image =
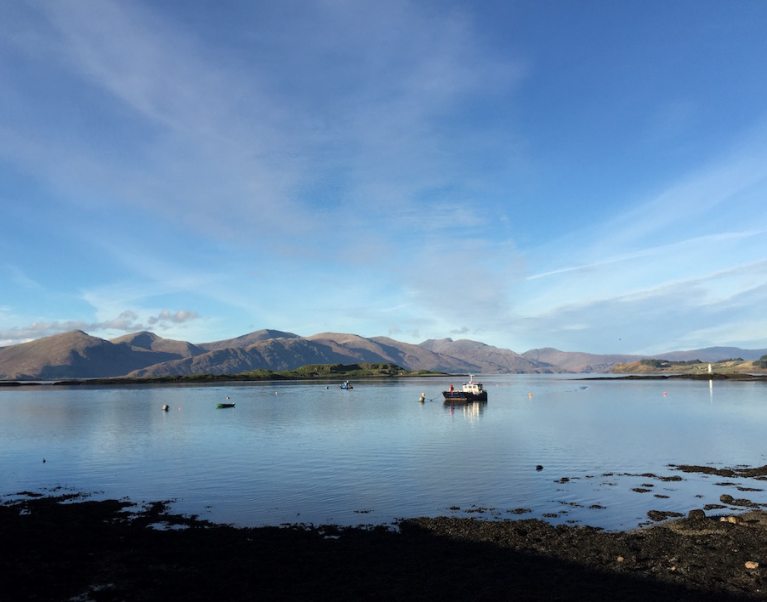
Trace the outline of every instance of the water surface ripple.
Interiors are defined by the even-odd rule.
[[[244,525],[292,523],[386,524],[400,517],[450,515],[487,518],[542,517],[554,523],[572,522],[614,529],[631,528],[647,520],[648,509],[684,512],[718,502],[723,493],[765,504],[767,481],[675,472],[669,464],[760,465],[767,463],[763,432],[767,432],[767,391],[763,383],[679,381],[586,381],[558,376],[499,375],[482,377],[490,396],[487,405],[444,406],[440,392],[461,377],[358,382],[352,391],[339,390],[337,383],[269,383],[198,386],[26,387],[0,389],[0,494],[59,487],[96,493],[98,497],[129,497],[135,500],[175,499],[174,509],[213,520]],[[216,409],[216,404],[229,398],[237,404],[233,409]],[[427,402],[418,403],[420,392],[426,393]],[[674,474],[683,480],[661,480]]]

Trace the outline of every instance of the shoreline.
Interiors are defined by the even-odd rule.
[[[166,385],[235,384],[280,382],[315,382],[319,384],[336,384],[345,380],[364,381],[383,381],[397,379],[432,378],[454,376],[435,372],[422,372],[403,371],[396,374],[353,374],[341,372],[336,375],[323,374],[318,376],[308,375],[298,375],[291,373],[272,372],[262,376],[240,375],[212,375],[178,376],[144,378],[114,377],[102,377],[79,379],[37,380],[0,380],[0,387],[38,386],[43,387],[70,386],[107,386]]]
[[[555,526],[537,519],[417,518],[401,519],[395,529],[384,526],[354,527],[297,524],[267,527],[234,527],[169,512],[169,501],[157,501],[138,506],[128,499],[93,501],[81,493],[51,494],[17,492],[14,499],[0,503],[0,570],[5,582],[0,595],[16,600],[164,600],[337,599],[422,600],[508,599],[713,600],[767,599],[767,513],[754,509],[739,515],[707,516],[703,510],[692,510],[687,517],[625,531],[608,531],[586,526]]]
[[[716,380],[725,380],[751,382],[755,381],[762,382],[767,382],[767,374],[727,373],[677,374],[627,374],[616,373],[616,376],[607,376],[581,377],[576,380],[608,381],[615,380],[699,380],[703,381]]]
[[[106,386],[174,385],[235,384],[279,382],[315,382],[319,384],[336,383],[340,381],[352,379],[356,381],[376,381],[398,379],[429,378],[468,377],[468,374],[448,374],[436,372],[405,372],[388,375],[360,374],[347,374],[342,372],[337,375],[297,375],[288,371],[284,373],[272,372],[263,376],[241,375],[207,375],[142,378],[113,377],[99,378],[44,380],[0,380],[0,387],[15,387]],[[559,373],[557,375],[579,381],[620,381],[643,380],[689,380],[712,381],[767,382],[767,374],[751,373],[674,373],[637,374],[617,373],[613,375],[588,376],[588,373]],[[517,375],[537,375],[549,373],[513,373]]]

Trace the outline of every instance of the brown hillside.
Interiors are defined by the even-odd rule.
[[[635,356],[625,355],[607,355],[578,352],[567,352],[552,348],[544,348],[530,350],[521,355],[525,358],[554,365],[567,372],[604,373],[610,372],[613,366],[618,363],[639,359]]]
[[[119,344],[123,343],[136,348],[141,349],[175,354],[180,358],[193,356],[205,353],[205,350],[196,345],[183,341],[162,338],[152,332],[144,331],[139,332],[126,335],[111,340],[112,343]]]
[[[478,367],[478,372],[485,373],[528,373],[555,372],[559,371],[556,367],[546,363],[529,359],[510,350],[502,349],[482,343],[465,339],[455,341],[447,337],[446,339],[428,340],[420,345],[442,355],[460,358],[466,362],[470,362]]]
[[[125,344],[115,344],[109,341],[91,336],[81,331],[74,331],[46,337],[30,342],[0,349],[0,378],[10,380],[46,380],[66,378],[87,378],[119,376],[136,369],[175,358],[174,354],[137,349]]]
[[[276,339],[295,338],[299,338],[298,335],[292,333],[268,329],[263,329],[233,338],[198,345],[198,347],[206,351],[211,351],[232,348],[246,348],[255,343],[267,340]]]

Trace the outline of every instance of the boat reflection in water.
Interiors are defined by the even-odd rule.
[[[463,414],[463,416],[469,420],[476,420],[483,414],[484,410],[487,405],[487,401],[453,402],[445,400],[443,405],[446,411],[453,415],[459,412]]]

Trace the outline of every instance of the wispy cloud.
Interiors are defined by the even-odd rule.
[[[125,310],[115,317],[107,320],[97,322],[77,321],[64,321],[34,322],[26,326],[0,329],[0,345],[13,345],[44,337],[77,330],[81,330],[88,333],[121,332],[127,333],[145,330],[150,327],[162,329],[171,324],[177,324],[194,320],[199,317],[195,312],[184,310],[172,311],[163,309],[159,314],[147,316],[142,319],[135,311]]]
[[[527,257],[529,262],[539,268],[526,276],[526,298],[515,305],[523,331],[529,328],[524,324],[537,324],[551,343],[584,347],[569,325],[588,325],[583,330],[593,351],[612,350],[631,344],[634,350],[657,349],[651,338],[663,333],[662,345],[672,346],[677,342],[688,341],[709,326],[712,318],[729,327],[753,320],[748,309],[735,301],[752,290],[763,275],[767,255],[763,241],[767,228],[767,213],[762,202],[767,189],[767,145],[753,133],[764,130],[761,125],[714,161],[670,183],[664,190],[604,221],[591,225],[560,240],[549,241]],[[625,334],[618,345],[618,333]]]
[[[162,310],[158,316],[150,316],[148,319],[148,324],[153,325],[162,324],[166,322],[177,324],[181,324],[197,318],[199,317],[196,312],[185,310],[181,310],[173,312],[166,310]]]
[[[741,344],[747,346],[759,346],[763,340],[762,331],[765,320],[759,309],[767,302],[767,261],[759,261],[699,278],[677,281],[671,284],[612,297],[605,296],[586,301],[563,304],[530,317],[517,318],[509,325],[524,341],[540,340],[543,332],[550,345],[569,350],[584,349],[580,331],[588,332],[591,349],[600,352],[658,353],[684,347],[708,346],[706,335],[716,332],[718,345]],[[658,332],[664,336],[659,341]]]
[[[455,134],[445,130],[444,118],[474,96],[506,92],[524,73],[519,65],[478,51],[481,42],[469,19],[458,10],[436,12],[408,2],[354,5],[308,4],[306,16],[293,16],[291,32],[305,32],[297,46],[295,36],[262,33],[247,65],[224,54],[211,55],[201,41],[140,4],[106,2],[65,4],[52,2],[38,5],[55,37],[47,37],[45,46],[26,49],[30,53],[46,52],[71,75],[116,98],[123,106],[122,121],[135,124],[138,134],[129,141],[131,153],[94,153],[93,148],[66,137],[67,153],[57,146],[57,136],[49,136],[44,145],[26,142],[27,152],[16,156],[44,167],[75,196],[85,184],[109,191],[109,201],[137,205],[189,225],[208,235],[253,241],[253,231],[270,240],[295,231],[319,253],[323,249],[314,235],[317,229],[348,222],[350,214],[368,211],[390,222],[401,214],[404,226],[417,230],[437,227],[438,221],[413,220],[425,193],[455,186],[460,181],[462,154],[449,138]],[[37,140],[6,124],[15,140]],[[271,63],[277,58],[294,69],[277,73]],[[304,78],[312,86],[311,103],[299,83]],[[327,211],[313,211],[318,196],[326,199]],[[354,218],[355,226],[370,230],[374,222]],[[449,200],[455,209],[471,220],[468,210]],[[110,108],[103,118],[114,119],[119,111]],[[73,169],[60,167],[62,155]],[[117,195],[110,183],[121,181]]]
[[[603,102],[599,77],[567,99],[549,96],[572,80],[549,58],[566,50],[569,38],[544,49],[491,23],[495,9],[408,1],[302,2],[300,11],[272,2],[239,3],[222,10],[203,2],[180,19],[175,4],[108,0],[52,2],[0,4],[0,167],[19,176],[12,203],[38,202],[29,232],[56,233],[58,248],[78,246],[77,271],[53,285],[45,266],[56,253],[17,253],[3,270],[19,299],[36,284],[88,324],[162,325],[178,335],[212,324],[253,324],[312,332],[314,325],[442,334],[460,331],[500,344],[563,342],[600,351],[600,310],[609,318],[631,309],[631,320],[679,318],[662,333],[703,332],[694,302],[680,297],[685,288],[707,309],[718,302],[748,319],[738,301],[752,288],[746,276],[722,278],[765,259],[767,168],[767,127],[750,112],[727,137],[703,137],[709,146],[661,169],[604,160],[625,141],[607,133],[583,140],[584,157],[563,157],[557,151],[558,124],[576,135],[601,127],[591,110]],[[606,109],[625,139],[643,138],[630,156],[693,142],[711,107],[684,83],[680,89],[653,96],[637,124],[616,120],[629,92],[614,88]],[[614,201],[580,215],[577,200],[604,186],[594,180],[564,181],[587,159],[608,170],[632,169],[630,189],[622,190],[617,175]],[[58,324],[55,310],[21,316],[19,301],[3,300],[15,311],[14,323]],[[533,183],[535,172],[560,184]],[[25,249],[29,241],[18,235],[15,245]],[[570,222],[569,235],[553,240]],[[573,115],[584,121],[568,130]],[[216,26],[200,26],[202,14]]]
[[[602,235],[597,239],[596,248],[604,250],[629,248],[643,245],[660,237],[666,240],[675,240],[684,233],[696,229],[717,230],[732,223],[747,226],[764,227],[766,219],[764,213],[752,215],[727,210],[743,204],[743,195],[756,186],[764,188],[767,183],[767,148],[762,137],[755,141],[750,139],[722,156],[718,160],[699,169],[668,187],[657,195],[614,218],[605,222],[601,229]],[[759,124],[754,131],[765,131],[764,125]],[[722,223],[721,217],[726,215],[729,223]]]
[[[65,76],[87,84],[98,95],[89,98],[109,127],[135,127],[135,136],[120,137],[128,152],[103,152],[86,138],[49,136],[44,143],[17,124],[4,124],[26,151],[11,156],[48,174],[76,204],[139,208],[144,214],[247,249],[324,269],[389,270],[392,263],[404,265],[405,285],[429,311],[436,308],[477,316],[502,310],[504,295],[487,287],[451,302],[433,293],[433,287],[473,268],[494,279],[497,268],[482,267],[481,255],[496,252],[486,240],[483,251],[463,242],[464,255],[452,244],[447,268],[441,233],[478,231],[492,219],[474,208],[465,159],[478,148],[499,148],[490,127],[466,137],[459,123],[448,127],[449,118],[478,97],[508,94],[526,73],[521,62],[489,53],[467,13],[457,10],[439,11],[410,2],[348,4],[308,3],[306,14],[292,17],[285,31],[268,31],[251,15],[258,39],[246,64],[223,49],[213,55],[200,37],[181,29],[149,5],[108,2],[67,6],[49,2],[37,6],[46,23],[45,45],[29,44],[26,53],[53,61]],[[228,287],[224,296],[214,276],[163,267],[124,232],[119,245],[107,238],[103,243],[144,281],[121,290],[120,284],[89,288],[85,297],[100,316],[117,314],[126,307],[146,306],[152,294],[192,291],[246,311],[259,303],[246,287]],[[117,106],[103,101],[99,94],[119,101]]]
[[[7,278],[16,285],[25,289],[37,291],[43,290],[44,287],[38,282],[26,274],[22,269],[15,265],[5,264],[0,266],[3,272],[5,272]]]
[[[586,264],[568,266],[545,272],[530,275],[525,278],[529,280],[535,280],[575,272],[590,272],[596,269],[616,264],[654,257],[667,257],[681,252],[689,255],[689,250],[709,249],[721,242],[736,241],[764,235],[767,230],[750,230],[738,232],[722,232],[676,241],[672,243],[646,248],[633,252],[616,255]]]

